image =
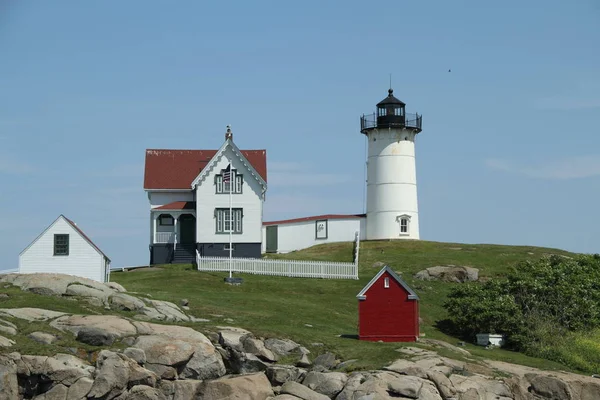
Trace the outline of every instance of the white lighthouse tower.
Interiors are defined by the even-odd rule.
[[[377,104],[377,113],[361,116],[361,133],[365,134],[368,140],[367,181],[367,197],[366,240],[389,239],[419,239],[419,228],[415,152],[415,140],[422,127],[422,116],[418,114],[405,114],[405,103],[393,96],[393,91],[390,87],[387,97]]]

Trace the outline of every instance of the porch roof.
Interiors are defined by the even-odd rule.
[[[177,201],[158,207],[154,208],[154,210],[196,210],[196,202],[194,201]]]

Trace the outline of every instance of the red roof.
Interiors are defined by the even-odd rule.
[[[154,208],[154,210],[195,210],[196,208],[196,202],[177,201],[158,207]]]
[[[214,156],[218,150],[180,150],[158,149],[147,149],[145,159],[144,189],[187,189],[191,190],[191,184]],[[266,150],[242,150],[240,151],[266,183],[267,180],[266,157]]]
[[[290,223],[304,222],[320,220],[327,219],[351,219],[362,218],[366,217],[366,214],[352,214],[348,215],[336,214],[326,214],[324,215],[312,216],[300,218],[284,220],[273,221],[267,222],[263,222],[263,226],[270,225],[274,225]]]
[[[82,237],[92,246],[107,259],[110,261],[109,257],[103,252],[99,249],[99,247],[95,245],[92,241],[76,224],[76,223],[71,220],[67,218],[63,215],[64,219],[78,232],[79,232]]]

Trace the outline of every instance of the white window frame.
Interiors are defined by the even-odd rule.
[[[389,277],[385,277],[384,280],[384,288],[386,288],[386,289],[390,287],[389,282]]]
[[[399,235],[402,236],[406,236],[410,235],[410,230],[411,216],[406,214],[402,214],[404,215],[398,215],[396,219],[399,225]],[[404,226],[406,230],[404,232],[403,230]]]
[[[231,226],[233,226],[232,234],[243,234],[243,208],[232,208],[233,220],[231,221],[228,220],[229,214],[229,208],[216,208],[215,211],[215,232],[218,234],[229,234],[230,232]]]
[[[223,176],[220,174],[215,175],[215,192],[218,194],[229,194],[229,185],[231,184],[231,180],[228,184],[223,182]],[[232,194],[242,194],[243,180],[243,174],[237,174],[237,169],[232,169],[231,172],[233,178],[234,184]]]

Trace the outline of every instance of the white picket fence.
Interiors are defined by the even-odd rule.
[[[337,262],[321,261],[299,260],[276,259],[260,258],[234,258],[230,259],[226,257],[209,257],[201,256],[197,250],[197,269],[200,271],[210,271],[233,272],[267,275],[294,277],[338,279],[358,279],[358,249],[359,241],[357,232],[356,237],[356,249],[354,262]]]

